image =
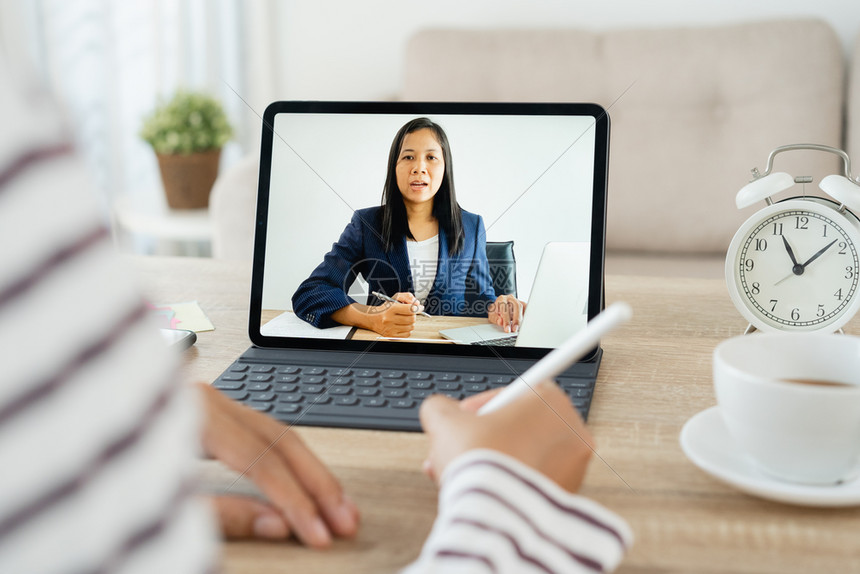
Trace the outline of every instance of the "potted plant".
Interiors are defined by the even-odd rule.
[[[159,102],[155,109],[144,121],[140,136],[152,146],[157,156],[168,205],[172,208],[185,209],[208,207],[209,194],[217,176],[222,147],[234,133],[220,102],[205,94],[180,90],[169,100]]]

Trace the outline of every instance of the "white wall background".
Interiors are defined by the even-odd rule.
[[[854,0],[664,0],[645,2],[638,0],[620,0],[600,2],[593,0],[437,0],[428,4],[399,0],[364,0],[357,2],[322,0],[311,2],[295,0],[271,1],[272,5],[271,25],[278,55],[274,60],[276,81],[271,86],[275,99],[393,99],[399,94],[403,69],[402,55],[409,37],[418,30],[429,28],[592,28],[597,29],[721,24],[780,18],[819,17],[834,28],[848,53],[860,29],[860,2]]]

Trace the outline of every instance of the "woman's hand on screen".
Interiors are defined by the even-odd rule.
[[[370,309],[374,316],[374,325],[373,330],[382,336],[403,338],[409,337],[414,328],[417,314],[425,309],[419,300],[411,293],[398,292],[391,297],[398,303],[386,303]]]
[[[517,332],[519,328],[526,307],[526,303],[511,295],[501,295],[497,297],[496,301],[489,306],[488,321],[500,327],[506,332]]]

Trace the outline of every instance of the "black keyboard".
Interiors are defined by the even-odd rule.
[[[356,366],[352,360],[344,365],[314,363],[292,360],[287,363],[260,360],[261,350],[252,348],[216,379],[213,386],[229,397],[287,423],[305,425],[416,431],[421,430],[418,414],[420,403],[431,394],[440,394],[459,399],[511,383],[517,375],[518,361],[490,361],[494,372],[487,370],[466,371],[430,368],[425,370],[385,368],[364,365]],[[600,356],[595,361],[578,363],[557,379],[583,417],[587,420]],[[498,372],[500,366],[507,367],[507,372]]]
[[[515,346],[517,335],[493,339],[488,339],[477,341],[470,343],[472,345],[481,345],[504,346]]]

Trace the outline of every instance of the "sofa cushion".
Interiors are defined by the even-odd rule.
[[[749,180],[752,166],[763,170],[770,150],[782,144],[807,142],[841,147],[844,80],[844,58],[834,31],[818,19],[693,28],[596,31],[578,30],[427,30],[411,38],[406,53],[403,100],[502,101],[593,101],[606,107],[611,119],[609,196],[607,249],[628,252],[723,253],[739,224],[756,209],[738,210],[734,204],[735,192]],[[795,152],[778,155],[775,170],[819,178],[842,168],[835,156],[812,152]],[[818,187],[807,184],[805,192],[813,193]]]

